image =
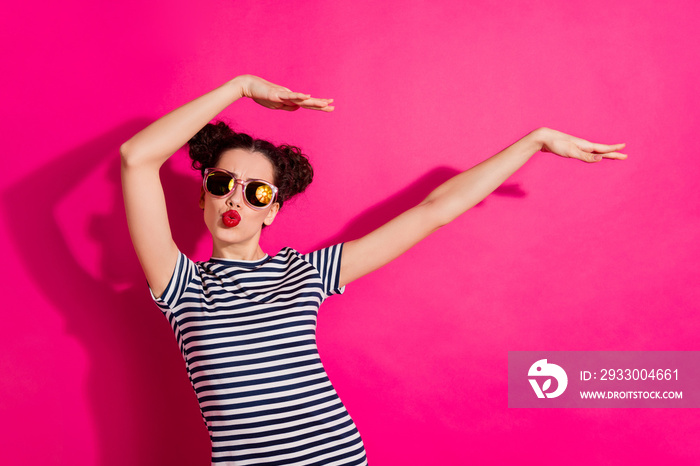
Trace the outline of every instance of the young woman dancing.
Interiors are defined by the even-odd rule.
[[[597,144],[546,128],[536,129],[506,149],[438,186],[425,200],[364,237],[306,254],[287,247],[270,257],[258,245],[262,228],[272,223],[286,200],[305,190],[314,176],[309,162],[296,146],[279,146],[235,132],[223,123],[209,124],[225,107],[245,96],[270,109],[333,111],[332,99],[314,98],[245,74],[167,114],[134,136],[121,146],[123,190],[130,236],[154,298],[173,328],[212,443],[212,464],[249,465],[361,465],[367,462],[361,437],[329,380],[319,358],[315,336],[317,311],[324,298],[342,292],[346,284],[388,263],[440,227],[447,224],[486,197],[539,150],[590,162],[627,157],[618,152],[625,144],[609,145]],[[199,203],[213,240],[212,258],[205,262],[194,262],[180,252],[171,235],[159,170],[166,160],[188,141],[194,168],[202,171],[203,181]]]

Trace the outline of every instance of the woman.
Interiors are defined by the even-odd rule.
[[[262,228],[272,223],[286,199],[304,190],[311,181],[311,167],[296,147],[275,145],[233,132],[223,124],[207,125],[222,109],[245,96],[268,108],[288,110],[309,109],[333,112],[332,99],[314,98],[245,74],[236,78],[159,119],[122,145],[122,180],[128,224],[133,244],[155,300],[173,327],[212,442],[212,464],[322,464],[353,465],[366,464],[365,450],[356,428],[329,381],[318,356],[315,340],[317,307],[327,296],[342,292],[345,285],[395,259],[413,245],[481,201],[539,150],[590,162],[627,157],[616,151],[625,146],[596,144],[546,128],[537,129],[494,156],[438,186],[425,200],[362,238],[303,255],[287,247],[271,258],[258,245]],[[164,197],[158,174],[163,163],[189,140],[193,166],[202,170],[203,180],[200,202],[206,224],[213,237],[212,259],[196,264],[180,253],[171,236]]]

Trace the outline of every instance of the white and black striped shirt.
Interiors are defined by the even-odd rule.
[[[254,261],[240,261],[217,259],[195,263],[180,253],[170,282],[160,298],[155,300],[172,326],[212,442],[212,464],[249,465],[366,465],[364,446],[357,429],[329,380],[320,360],[315,336],[318,308],[326,297],[344,292],[338,285],[342,244],[303,255],[290,248],[282,249],[276,256]]]

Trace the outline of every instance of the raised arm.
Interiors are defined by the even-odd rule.
[[[166,160],[225,108],[242,97],[249,97],[265,107],[292,111],[303,108],[332,111],[331,100],[311,98],[308,94],[297,93],[254,76],[244,75],[235,78],[216,89],[184,105],[159,119],[135,135],[120,147],[122,183],[128,225],[133,245],[152,291],[157,297],[163,292],[169,281],[177,260],[177,248],[172,238],[167,216],[165,199],[159,176],[159,170]]]
[[[455,176],[439,186],[422,202],[365,236],[344,245],[341,264],[340,285],[344,285],[392,261],[434,231],[452,221],[482,200],[499,186],[538,151],[551,152],[560,156],[574,158],[591,163],[600,162],[603,158],[614,159],[625,159],[626,155],[618,152],[625,144],[609,145],[597,144],[547,128],[540,128],[530,133],[512,145],[468,170]]]

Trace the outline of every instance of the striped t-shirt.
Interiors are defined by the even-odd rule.
[[[364,446],[357,429],[329,380],[320,360],[315,336],[318,308],[325,297],[345,291],[339,285],[340,259],[342,248],[340,244],[304,255],[290,248],[283,249],[275,256],[253,261],[218,259],[195,263],[180,252],[172,278],[161,297],[155,300],[172,326],[212,442],[212,465],[366,465]]]

